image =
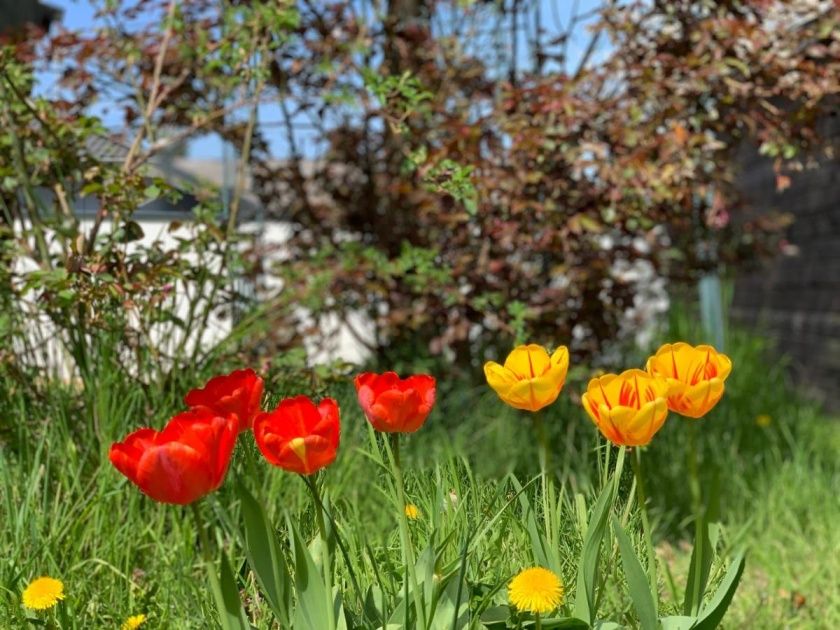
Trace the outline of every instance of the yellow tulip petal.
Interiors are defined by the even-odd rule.
[[[723,381],[717,378],[714,378],[708,381],[704,381],[687,389],[682,399],[687,406],[685,414],[690,417],[697,418],[704,416],[719,402],[723,395],[725,387]]]
[[[592,421],[597,424],[599,416],[598,408],[598,404],[588,392],[582,395],[581,399],[581,403],[584,409],[587,413]]]
[[[533,401],[541,408],[551,404],[557,399],[565,381],[565,374],[559,370],[551,370],[544,375],[530,380]]]
[[[731,371],[731,360],[725,355],[718,353],[712,346],[704,345],[692,346],[683,342],[672,344],[664,344],[655,355],[649,358],[647,364],[647,371],[653,374],[658,374],[667,378],[676,380],[691,386],[713,378],[726,379]]]
[[[610,409],[605,405],[598,405],[584,393],[582,400],[585,408],[592,421],[603,435],[609,440],[615,443],[619,442],[621,437],[615,426],[612,423],[609,418]]]
[[[504,363],[504,367],[511,371],[521,378],[533,378],[542,374],[548,369],[551,363],[550,358],[544,347],[535,344],[519,346],[510,352]]]
[[[513,386],[520,381],[511,372],[495,362],[489,362],[484,365],[486,379],[490,386],[504,402],[509,404],[510,392]]]
[[[617,439],[612,439],[608,437],[608,433],[604,433],[606,437],[618,445],[633,445],[628,442],[627,428],[637,414],[637,410],[633,408],[620,406],[609,409],[607,413],[603,414],[603,407],[601,408],[602,412],[602,420],[601,427],[603,433],[605,428],[615,434]]]
[[[542,408],[534,393],[533,381],[530,379],[517,382],[511,389],[508,398],[504,401],[516,408],[531,411],[536,411]]]
[[[625,430],[625,436],[628,441],[627,445],[639,446],[643,446],[648,444],[663,425],[667,417],[668,410],[665,398],[658,398],[655,400],[647,403],[639,410],[628,424]]]
[[[497,363],[492,361],[487,361],[484,366],[484,372],[489,385],[495,389],[497,386],[511,385],[519,380],[514,373]]]
[[[663,424],[667,415],[668,408],[666,400],[670,387],[666,379],[641,370],[631,369],[618,375],[608,374],[591,380],[582,399],[586,411],[607,439],[618,445],[637,446],[646,445]]]
[[[563,370],[564,374],[568,371],[569,363],[569,352],[567,346],[559,346],[550,357],[550,362],[552,366],[552,369],[559,368]]]
[[[732,368],[732,363],[730,358],[726,355],[718,353],[716,356],[717,362],[717,377],[724,382],[731,372]]]

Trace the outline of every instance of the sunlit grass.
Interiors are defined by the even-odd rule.
[[[1,421],[0,480],[0,627],[21,627],[25,619],[19,596],[28,581],[39,575],[54,575],[65,583],[65,607],[79,627],[117,627],[132,614],[146,613],[148,627],[205,628],[214,614],[195,545],[196,532],[184,509],[155,504],[131,490],[107,462],[107,446],[130,428],[144,424],[160,425],[179,405],[177,397],[114,378],[96,397],[97,418],[94,423],[72,387],[55,384],[48,396],[35,400],[19,387],[3,383],[7,404]],[[706,481],[719,481],[724,544],[744,543],[749,547],[747,571],[724,624],[728,627],[833,627],[840,624],[840,562],[836,559],[840,541],[836,524],[840,520],[837,424],[791,394],[780,366],[766,365],[763,344],[746,337],[733,339],[730,353],[737,367],[727,385],[727,399],[702,423],[702,460]],[[505,584],[519,571],[535,564],[523,507],[509,473],[525,484],[539,473],[537,447],[526,418],[502,405],[486,388],[460,386],[441,400],[425,428],[405,443],[406,500],[419,508],[419,517],[409,525],[420,552],[434,533],[443,563],[457,566],[466,540],[469,547],[467,573],[473,599],[486,608],[506,600]],[[341,456],[327,471],[331,507],[363,591],[374,585],[395,602],[400,588],[399,515],[380,487],[384,470],[367,455],[369,435],[364,419],[355,407],[351,385],[332,388],[344,411]],[[593,427],[574,399],[581,389],[578,377],[546,415],[558,492],[559,573],[568,593],[573,591],[586,515],[583,504],[605,480]],[[678,592],[685,581],[688,500],[685,484],[685,420],[674,416],[645,453],[660,562],[670,566]],[[228,481],[207,503],[223,525],[224,541],[232,550],[236,570],[242,567],[234,481],[241,480],[260,494],[275,522],[288,510],[307,536],[315,536],[315,521],[304,483],[261,464],[255,468],[239,449]],[[602,615],[627,622],[633,618],[623,590],[621,570],[606,571]],[[240,572],[247,606],[257,627],[273,627],[249,571]],[[367,593],[357,593],[341,554],[336,553],[336,570],[348,609],[359,608]],[[606,567],[618,567],[617,548],[604,549]],[[670,602],[668,579],[660,575],[660,593]],[[642,548],[635,516],[630,521],[634,542]],[[622,501],[628,501],[631,475],[625,475]],[[255,450],[248,434],[243,445]],[[762,413],[772,420],[755,422]]]

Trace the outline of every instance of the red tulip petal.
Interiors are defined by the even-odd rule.
[[[189,504],[215,489],[211,472],[207,465],[207,456],[186,445],[176,442],[171,443],[148,450],[139,461],[137,471],[137,484],[144,493],[157,501],[174,504]]]

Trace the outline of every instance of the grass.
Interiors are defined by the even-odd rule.
[[[196,546],[196,532],[187,509],[158,505],[141,496],[106,462],[108,445],[139,425],[160,426],[179,406],[179,394],[208,375],[182,373],[180,381],[161,387],[143,385],[106,365],[87,384],[26,381],[2,369],[0,441],[0,627],[22,628],[26,621],[19,595],[27,582],[44,573],[64,580],[67,596],[64,606],[74,628],[117,628],[130,614],[147,613],[150,628],[207,628],[215,614]],[[782,365],[768,363],[765,345],[754,337],[734,334],[729,347],[735,366],[723,403],[698,427],[704,487],[721,490],[720,557],[712,571],[719,579],[725,553],[740,544],[748,546],[747,570],[723,626],[730,628],[840,628],[839,501],[838,424],[799,398],[786,382]],[[537,445],[527,418],[504,407],[484,386],[441,383],[438,407],[422,431],[407,440],[404,455],[408,500],[418,506],[422,516],[409,524],[419,556],[433,543],[439,573],[463,568],[472,605],[485,609],[505,602],[505,585],[513,574],[537,561],[528,523],[545,515],[528,507],[536,495]],[[340,399],[343,429],[339,459],[326,473],[329,500],[354,571],[338,556],[337,573],[347,609],[360,618],[369,598],[378,597],[395,608],[403,575],[396,510],[382,483],[388,477],[371,452],[369,433],[348,382],[319,387]],[[588,506],[606,478],[603,447],[576,399],[588,370],[580,368],[546,418],[558,493],[553,515],[559,569],[570,596],[573,592]],[[315,521],[302,480],[260,462],[247,435],[222,489],[203,503],[202,510],[220,524],[216,540],[228,549],[239,572],[240,586],[256,628],[275,627],[243,559],[235,481],[243,481],[262,501],[276,524],[287,511],[308,540],[315,536]],[[686,488],[687,421],[673,416],[643,455],[660,562],[673,574],[673,590],[662,571],[659,582],[663,609],[675,612],[687,574],[691,511]],[[635,627],[615,546],[606,546],[600,616]],[[641,543],[628,466],[621,484],[622,496],[618,511],[637,545]],[[267,386],[272,398],[307,390],[271,374]],[[771,417],[768,427],[755,424],[762,413]],[[626,359],[627,366],[641,364],[642,355]],[[520,496],[516,484],[532,482]],[[690,339],[690,331],[674,331]]]

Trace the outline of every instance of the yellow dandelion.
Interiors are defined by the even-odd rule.
[[[563,601],[564,589],[562,582],[556,574],[549,570],[541,567],[535,567],[524,570],[512,579],[508,588],[508,596],[511,604],[520,611],[541,614],[549,613],[556,609]]]
[[[138,614],[129,617],[121,626],[121,630],[135,630],[145,623],[146,619],[147,619],[145,614]]]
[[[772,423],[772,419],[770,415],[766,414],[761,414],[755,417],[755,424],[760,427],[764,428],[768,427]]]
[[[408,519],[415,520],[419,519],[421,515],[419,508],[413,504],[406,504],[405,509],[405,514]]]
[[[60,580],[46,576],[42,576],[34,580],[27,586],[22,595],[23,605],[30,610],[45,610],[53,607],[61,600],[65,597],[63,584]]]

